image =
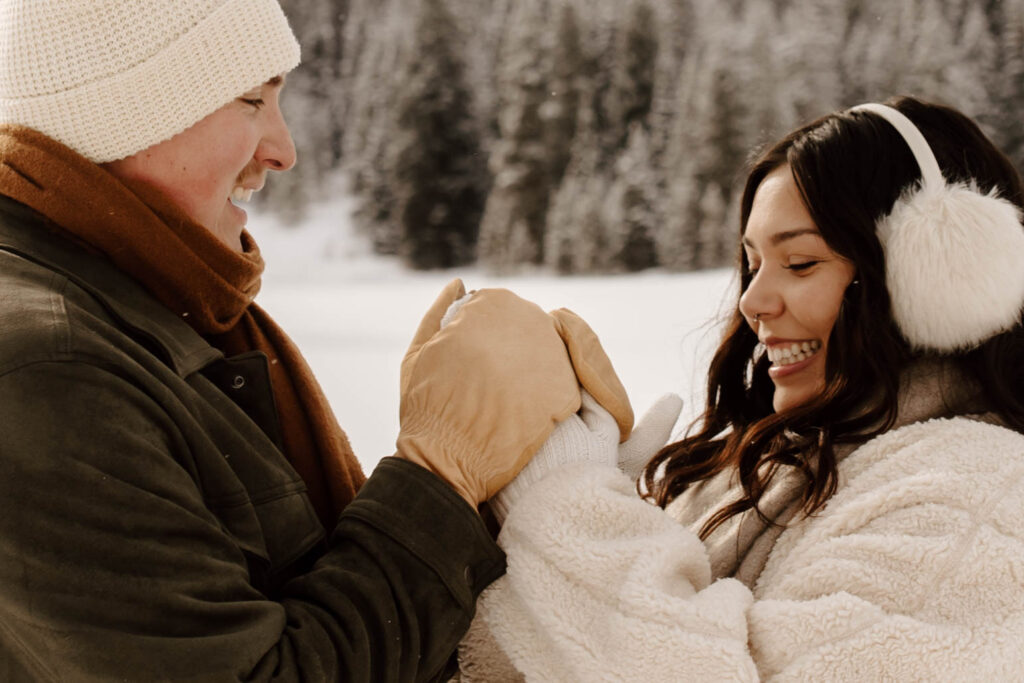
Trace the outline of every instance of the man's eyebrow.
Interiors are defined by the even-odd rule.
[[[773,234],[769,240],[772,246],[777,246],[783,242],[807,234],[811,234],[820,236],[820,232],[815,228],[801,228]],[[745,235],[742,240],[743,244],[753,250],[754,246]]]

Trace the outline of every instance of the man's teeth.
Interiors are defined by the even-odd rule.
[[[776,345],[767,348],[767,354],[771,362],[776,365],[780,366],[793,364],[808,359],[821,348],[821,343],[817,340],[812,341],[796,342],[790,344]]]
[[[240,187],[236,187],[233,191],[231,197],[234,201],[248,202],[251,198],[253,194],[253,190]]]

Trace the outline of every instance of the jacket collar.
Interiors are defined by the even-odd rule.
[[[223,356],[185,322],[153,297],[137,282],[119,270],[103,257],[90,253],[46,227],[46,219],[31,209],[7,197],[0,196],[0,250],[11,252],[63,275],[94,297],[107,311],[136,336],[141,336],[162,351],[163,359],[179,376],[185,377]]]

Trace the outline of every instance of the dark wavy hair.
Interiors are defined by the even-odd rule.
[[[683,440],[666,446],[647,465],[640,485],[645,496],[664,508],[690,485],[735,466],[745,496],[715,513],[700,531],[702,539],[732,516],[753,509],[766,523],[770,523],[757,505],[770,482],[784,467],[798,470],[806,480],[802,508],[808,516],[821,509],[835,491],[837,483],[836,445],[861,443],[889,429],[896,418],[900,375],[914,355],[894,323],[885,278],[884,254],[875,227],[878,219],[889,212],[903,191],[921,179],[918,166],[907,144],[890,124],[873,113],[844,111],[825,116],[787,135],[755,160],[746,182],[741,205],[741,237],[745,230],[756,191],[767,174],[788,163],[807,209],[829,247],[855,265],[856,281],[847,288],[828,343],[824,391],[811,401],[776,413],[772,407],[774,387],[768,375],[769,361],[737,305],[711,363],[706,388],[706,407]],[[973,180],[983,192],[996,187],[1001,196],[1024,209],[1024,184],[1018,171],[970,119],[954,109],[903,96],[886,102],[912,120],[926,137],[948,182]],[[1024,432],[1024,327],[1019,325],[954,358],[979,381],[991,404],[1009,426]],[[751,281],[745,254],[739,245],[741,296]]]

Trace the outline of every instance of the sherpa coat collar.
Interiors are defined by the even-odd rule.
[[[780,526],[767,526],[753,510],[733,517],[714,531],[705,541],[711,564],[713,578],[734,577],[753,588],[777,539],[787,525],[801,516],[801,476],[789,470],[774,480],[761,500],[761,510]],[[917,360],[902,376],[897,417],[892,429],[934,418],[973,414],[981,417],[987,406],[975,382],[949,361],[932,357]],[[688,489],[666,509],[670,514],[697,534],[710,515],[743,495],[734,470],[729,470]],[[855,448],[847,444],[836,448],[837,463],[841,463]],[[985,415],[986,421],[999,422],[994,415]]]

